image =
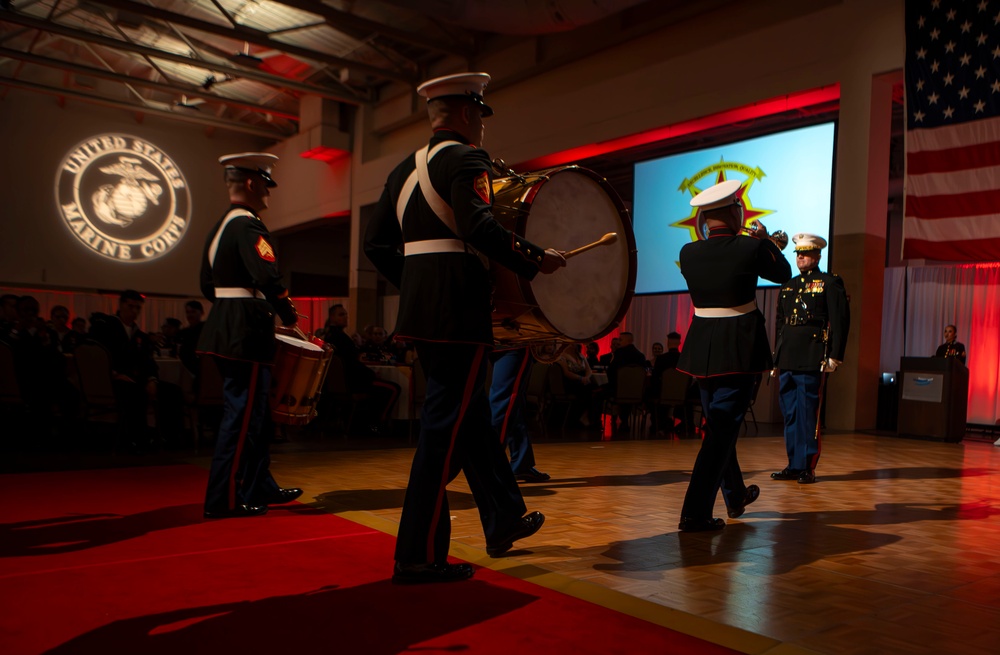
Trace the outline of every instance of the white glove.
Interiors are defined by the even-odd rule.
[[[823,364],[821,368],[821,372],[834,372],[839,365],[843,364],[843,362],[839,360],[832,358],[827,358]]]

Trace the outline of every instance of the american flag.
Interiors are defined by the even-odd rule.
[[[906,94],[906,162],[903,257],[956,261],[1000,261],[1000,0],[907,0],[905,4],[906,42],[905,74]]]

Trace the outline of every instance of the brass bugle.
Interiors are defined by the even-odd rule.
[[[788,241],[788,235],[782,230],[776,230],[767,237],[782,251],[787,247]],[[743,226],[741,229],[750,235],[756,234],[757,229],[747,226]],[[762,224],[755,222],[755,224],[766,230]]]

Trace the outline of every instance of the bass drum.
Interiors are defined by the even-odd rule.
[[[565,267],[552,274],[539,274],[531,281],[520,277],[498,264],[490,267],[494,283],[494,338],[502,344],[534,344],[548,342],[585,342],[603,337],[617,327],[627,311],[634,293],[636,274],[636,244],[628,212],[620,198],[605,179],[592,171],[576,166],[566,166],[493,180],[494,216],[506,228],[539,246],[568,251],[598,240],[607,233],[615,232],[619,237],[615,243],[594,248],[570,259]]]

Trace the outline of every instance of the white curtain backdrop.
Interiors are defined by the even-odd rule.
[[[882,371],[897,371],[899,366],[901,356],[931,357],[943,340],[943,328],[951,323],[957,326],[957,340],[967,347],[970,382],[967,422],[994,425],[1000,415],[998,392],[1000,385],[1000,263],[987,264],[952,266],[931,266],[887,269],[885,273],[885,303],[883,309],[881,357]]]

